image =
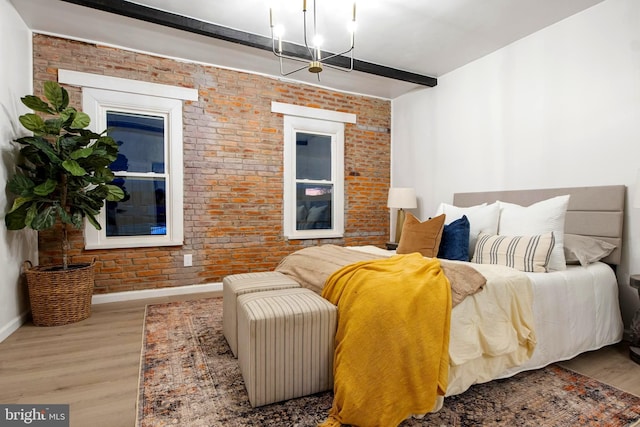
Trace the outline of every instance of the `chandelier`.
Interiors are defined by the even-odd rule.
[[[301,49],[301,56],[294,56],[294,53],[289,52],[285,53],[283,49],[283,44],[284,26],[274,24],[274,17],[273,8],[270,8],[269,13],[273,52],[275,56],[279,58],[281,75],[286,76],[305,69],[317,75],[319,80],[324,66],[330,68],[348,72],[353,71],[356,18],[356,5],[354,1],[353,5],[351,21],[348,22],[349,42],[349,47],[345,50],[339,53],[328,53],[321,50],[323,41],[322,36],[318,33],[316,7],[316,0],[312,0],[313,6],[312,28],[310,35],[307,20],[307,0],[303,0],[303,40],[305,49]],[[304,63],[304,65],[289,71],[284,71],[283,59]],[[349,53],[349,66],[345,67],[337,65],[336,61],[330,61],[334,58],[340,57]]]

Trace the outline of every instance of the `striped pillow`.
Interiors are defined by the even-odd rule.
[[[478,237],[472,262],[483,264],[495,264],[507,266],[525,272],[546,272],[552,249],[555,244],[555,240],[553,232],[549,232],[541,235],[525,236],[514,236],[492,235],[481,233]]]

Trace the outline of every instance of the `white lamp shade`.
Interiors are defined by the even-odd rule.
[[[388,198],[387,207],[391,208],[406,209],[413,209],[417,207],[417,202],[415,190],[413,188],[399,187],[394,188],[390,188],[389,191]]]

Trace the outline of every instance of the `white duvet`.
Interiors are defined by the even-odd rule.
[[[461,393],[468,389],[472,384],[486,382],[496,378],[509,369],[523,364],[530,359],[536,346],[537,339],[534,325],[533,302],[533,289],[530,279],[522,272],[503,266],[465,263],[474,267],[486,278],[487,282],[482,290],[467,297],[454,308],[451,313],[449,353],[450,357],[449,379],[446,395],[450,396]]]
[[[623,325],[619,307],[617,281],[613,270],[604,263],[595,263],[588,266],[568,266],[566,270],[547,273],[520,273],[505,267],[467,263],[483,273],[489,282],[483,290],[463,301],[452,310],[451,318],[450,357],[451,361],[447,395],[460,394],[473,384],[511,376],[522,371],[540,368],[551,363],[569,359],[581,353],[616,343],[622,339]],[[350,248],[387,256],[394,253],[371,246]],[[501,274],[507,276],[498,280]]]
[[[581,353],[601,348],[621,341],[623,333],[623,323],[619,305],[617,280],[613,271],[607,264],[597,262],[586,267],[578,266],[567,266],[567,270],[548,273],[527,273],[532,282],[534,298],[533,302],[534,324],[538,343],[531,359],[521,366],[504,372],[503,378],[522,371],[540,368],[554,362],[570,359]]]
[[[526,307],[513,307],[513,304],[524,303],[528,298],[504,295],[491,289],[497,284],[487,273],[486,266],[473,265],[488,278],[486,289],[466,299],[452,311],[450,349],[451,364],[447,396],[464,392],[471,385],[510,376],[522,371],[540,368],[554,362],[566,360],[586,351],[594,350],[621,341],[623,332],[623,324],[619,308],[617,281],[612,269],[604,263],[596,263],[588,266],[568,266],[567,270],[549,273],[525,273],[530,280],[530,291],[532,295],[532,335],[527,337],[525,326],[529,324],[531,317]],[[536,341],[532,354],[526,354],[528,340]],[[530,292],[524,286],[522,292]]]

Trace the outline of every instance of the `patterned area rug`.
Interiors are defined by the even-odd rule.
[[[222,335],[222,298],[191,301],[147,306],[142,350],[137,415],[137,426],[142,427],[154,427],[172,425],[185,427],[296,426],[314,426],[325,419],[332,402],[332,392],[327,392],[257,408],[251,408],[237,362]],[[551,366],[544,369],[519,374],[511,378],[474,386],[462,395],[447,398],[442,409],[421,419],[410,419],[403,422],[402,427],[417,426],[630,426],[640,418],[640,398],[557,366]]]

